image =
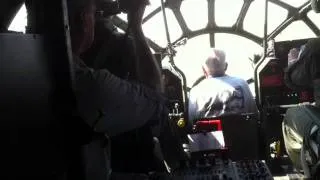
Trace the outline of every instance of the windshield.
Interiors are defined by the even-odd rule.
[[[177,53],[174,59],[176,64],[186,75],[188,88],[202,75],[201,62],[208,54],[208,49],[212,46],[225,50],[228,63],[228,67],[227,74],[240,77],[244,79],[248,79],[253,77],[253,65],[249,58],[253,58],[254,54],[262,54],[262,45],[264,25],[264,11],[265,7],[264,0],[249,1],[237,0],[183,0],[179,9],[169,5],[166,9],[170,37]],[[320,17],[308,8],[308,0],[269,0],[268,7],[268,37],[273,38],[277,41],[311,38],[319,35]],[[154,44],[153,48],[154,52],[164,49],[168,44],[165,31],[163,17],[160,6],[161,0],[150,0],[150,4],[147,8],[144,16],[145,20],[143,27],[144,33]],[[24,5],[11,24],[8,30],[24,31],[26,24],[26,13]],[[185,45],[179,45],[179,40],[186,38],[187,40]],[[119,17],[126,23],[126,14],[120,14]],[[291,19],[300,12],[303,12],[298,19]],[[163,61],[164,66],[168,64],[168,59],[166,56]],[[214,2],[213,6],[207,2]],[[205,28],[208,26],[213,26],[213,28]],[[254,94],[253,85],[251,87]]]

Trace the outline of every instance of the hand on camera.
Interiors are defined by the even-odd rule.
[[[130,0],[130,3],[127,3],[125,8],[127,12],[128,16],[128,23],[129,27],[140,27],[142,23],[143,17],[145,10],[146,6],[149,4],[149,0]]]

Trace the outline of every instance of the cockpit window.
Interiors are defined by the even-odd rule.
[[[27,14],[25,4],[23,4],[14,18],[9,27],[8,30],[13,31],[26,33],[25,32],[27,24]]]
[[[206,0],[190,0],[183,2],[180,9],[182,14],[185,19],[187,25],[190,29],[191,30],[198,30],[206,27],[206,26],[208,22],[208,1]],[[194,10],[193,11],[193,13],[190,13],[190,9]]]
[[[275,39],[277,41],[294,40],[298,39],[313,38],[317,36],[312,32],[312,31],[303,21],[299,20],[300,21],[296,21],[291,24],[278,35]]]
[[[159,0],[150,0],[151,3],[147,6],[145,10],[144,17],[145,17],[158,8],[160,8],[161,4],[161,1]]]
[[[126,22],[127,22],[127,14],[123,13],[121,13],[117,15],[119,18]]]
[[[213,46],[225,50],[229,64],[228,74],[240,77],[246,79],[253,77],[253,72],[252,63],[248,60],[255,54],[261,54],[264,30],[264,12],[265,6],[264,1],[260,0],[254,1],[232,0],[183,0],[180,8],[174,8],[166,7],[166,11],[171,41],[177,53],[174,59],[177,65],[185,74],[187,78],[187,83],[189,87],[202,75],[200,60],[205,58],[208,49]],[[269,0],[268,5],[268,38],[273,38],[277,41],[301,39],[310,38],[319,36],[320,19],[320,15],[315,13],[308,8],[308,0]],[[150,0],[150,5],[147,7],[144,15],[145,21],[143,25],[143,30],[146,36],[152,41],[154,51],[158,53],[168,45],[161,9],[161,0]],[[8,30],[24,32],[27,22],[26,7],[23,5],[12,22]],[[123,13],[117,16],[125,23],[127,22],[127,15]],[[284,22],[294,16],[301,19],[289,21],[289,24]],[[184,46],[180,42],[185,39],[187,40]],[[169,58],[165,58],[162,62],[166,62]],[[216,3],[210,7],[209,3]],[[299,12],[307,13],[299,15]],[[211,12],[213,16],[207,15]],[[308,10],[307,12],[301,10]],[[291,8],[292,12],[289,12]]]
[[[164,48],[167,44],[166,32],[165,30],[163,18],[162,13],[157,13],[156,15],[145,23],[143,25],[143,30],[146,36],[148,37],[156,43]],[[166,8],[166,13],[168,21],[169,31],[171,39],[174,40],[178,38],[182,35],[182,31],[171,9]]]
[[[242,7],[244,1],[242,0],[216,0],[215,3],[215,21],[218,26],[225,26],[229,27],[233,25],[236,21],[238,17]]]
[[[216,33],[215,38],[216,46],[220,48],[225,50],[226,54],[226,59],[228,63],[228,67],[227,74],[234,76],[240,77],[247,80],[253,77],[253,71],[254,69],[253,64],[248,57],[252,58],[252,55],[258,53],[262,51],[262,47],[259,45],[241,36],[224,33]],[[177,53],[174,59],[177,66],[185,73],[187,81],[187,86],[191,87],[196,80],[204,74],[201,68],[202,62],[208,57],[206,57],[209,53],[208,48],[210,45],[209,39],[209,35],[205,34],[191,39],[183,46],[181,46],[176,49]],[[163,61],[163,66],[168,66],[168,59]],[[252,88],[253,91],[253,85]]]
[[[279,0],[281,1],[289,4],[295,7],[299,7],[303,5],[303,4],[308,2],[310,0]]]
[[[253,1],[251,4],[246,16],[245,17],[243,26],[245,31],[246,30],[262,38],[264,33],[264,16],[265,2],[263,1]],[[272,32],[274,30],[287,18],[288,12],[287,10],[273,3],[269,2],[268,5],[268,34]]]
[[[227,54],[227,59],[229,63],[228,74],[240,77],[246,79],[252,78],[254,69],[252,63],[248,58],[252,59],[255,54],[261,55],[263,50],[262,46],[264,31],[264,19],[265,1],[221,0],[210,1],[206,0],[184,0],[179,8],[171,9],[167,6],[167,17],[171,39],[177,53],[174,57],[177,66],[185,73],[187,80],[187,84],[190,88],[194,82],[202,75],[201,66],[201,61],[208,54],[204,53],[211,47],[224,49]],[[301,39],[315,37],[316,31],[306,24],[307,21],[298,19],[292,22],[288,25],[284,23],[287,19],[306,8],[308,0],[273,0],[268,2],[268,25],[267,34],[269,38],[275,38],[276,41]],[[154,21],[158,23],[150,23],[149,26],[144,26],[144,31],[148,38],[155,41],[159,46],[164,48],[167,44],[164,27],[159,27],[159,23],[164,21],[160,11],[149,12],[154,15],[145,23]],[[315,24],[320,26],[320,15],[316,15],[312,12],[308,12],[306,17],[310,19]],[[214,6],[213,29],[211,28],[209,18],[210,9],[208,2],[215,2]],[[159,0],[155,0],[150,3],[157,3],[152,9],[160,6]],[[173,11],[177,14],[181,13],[183,17],[177,20],[178,16],[173,16]],[[179,45],[183,38],[187,39],[186,45]],[[164,58],[163,64],[167,63],[168,58]],[[187,33],[180,36],[181,31]],[[279,26],[285,26],[283,31]],[[288,13],[291,9],[296,11]],[[249,7],[246,12],[244,7]],[[186,29],[183,22],[186,22]]]
[[[308,18],[318,27],[320,27],[320,15],[316,13],[313,11],[309,11],[307,14]]]

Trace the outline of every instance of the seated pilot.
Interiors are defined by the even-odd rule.
[[[319,165],[319,156],[320,130],[319,132],[320,122],[320,70],[319,57],[320,39],[309,40],[307,44],[301,47],[297,60],[289,66],[285,74],[285,81],[287,86],[292,89],[300,91],[302,90],[313,89],[314,93],[314,98],[315,104],[305,105],[301,105],[294,107],[288,109],[284,118],[282,126],[284,141],[287,152],[295,167],[300,170],[304,170],[305,175],[315,175],[317,167],[315,172],[308,172],[308,166]],[[304,158],[304,151],[308,151],[311,158]],[[288,60],[290,60],[290,56],[288,56]],[[307,163],[307,159],[309,159]]]
[[[207,78],[193,88],[191,89],[189,99],[189,121],[193,124],[195,120],[203,118],[214,117],[228,114],[241,113],[257,113],[257,108],[253,96],[246,81],[242,79],[235,77],[230,76],[225,73],[227,69],[227,65],[225,52],[217,49],[213,49],[211,54],[204,62],[202,66],[204,74]]]

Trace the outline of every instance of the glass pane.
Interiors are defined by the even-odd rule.
[[[265,6],[264,1],[260,0],[253,2],[250,7],[244,21],[244,29],[260,37],[263,37],[264,31],[264,12]],[[287,10],[279,6],[269,2],[268,5],[268,34],[272,32],[275,29],[286,19],[288,12]]]
[[[143,30],[146,36],[159,45],[165,47],[167,44],[166,34],[162,13],[158,13],[151,19],[145,23],[143,25]],[[170,9],[166,8],[166,12],[169,30],[170,36],[172,42],[177,39],[182,35],[182,31],[173,13]]]
[[[243,0],[216,0],[215,7],[215,21],[218,26],[233,26],[236,21],[238,17],[241,10],[243,4]]]
[[[177,66],[185,73],[187,81],[187,87],[191,87],[194,82],[201,76],[203,75],[202,69],[201,66],[201,62],[205,59],[208,54],[208,50],[210,49],[209,36],[208,34],[204,34],[206,35],[201,35],[194,38],[188,40],[186,45],[176,48],[177,52],[176,56],[174,59]]]
[[[315,25],[319,28],[320,26],[320,15],[311,10],[311,11],[308,12],[307,15]]]
[[[222,33],[218,33],[215,35],[216,43],[216,48],[218,48],[224,50],[226,54],[226,59],[228,63],[228,68],[226,73],[230,75],[242,78],[246,80],[253,77],[254,75],[254,70],[253,65],[249,58],[252,58],[254,54],[261,54],[263,50],[263,48],[259,45],[252,41],[243,37],[236,35]]]
[[[185,2],[184,0],[181,6],[181,12],[188,26],[191,30],[198,30],[203,28],[206,27],[206,26],[208,22],[208,5],[207,0],[186,0]]]
[[[299,7],[305,3],[309,1],[307,0],[279,0],[281,1],[291,5],[291,6],[298,7]]]
[[[127,22],[127,14],[125,13],[121,13],[117,15],[118,17],[126,22]]]
[[[275,39],[277,41],[294,40],[299,39],[312,38],[317,36],[312,32],[312,31],[303,21],[299,20],[300,21],[296,21],[291,24],[278,35]]]
[[[25,28],[27,25],[27,14],[25,5],[24,3],[14,18],[9,27],[8,30],[13,31],[21,32],[25,33]]]
[[[157,8],[161,6],[161,1],[159,0],[149,0],[150,2],[150,3],[146,8],[144,13],[144,17],[151,13],[153,11]]]
[[[268,34],[269,34],[273,31],[284,21],[285,21],[288,15],[288,11],[285,9],[273,3],[268,3]]]
[[[123,33],[125,33],[125,31],[124,31],[118,27],[116,28],[118,32]]]

